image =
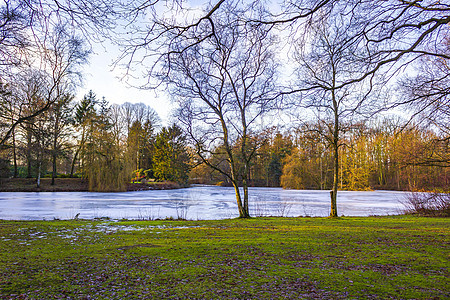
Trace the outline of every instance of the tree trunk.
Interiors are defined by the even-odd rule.
[[[324,189],[323,176],[323,166],[322,155],[321,153],[319,158],[320,172],[320,190],[323,190]]]
[[[55,185],[55,180],[57,172],[57,168],[56,164],[57,162],[56,145],[56,138],[54,141],[52,155],[52,176],[51,185]]]
[[[59,122],[59,118],[57,115],[55,122],[53,136],[53,140],[52,159],[52,177],[51,184],[52,186],[55,185],[55,179],[57,175],[57,165],[56,167],[57,159],[57,150],[58,132]]]
[[[41,162],[39,157],[38,167],[37,180],[37,188],[40,188],[41,178]]]
[[[340,187],[342,191],[343,188],[343,167],[342,156],[339,156],[340,160]]]
[[[15,130],[14,129],[12,133],[13,147],[13,161],[14,169],[13,178],[17,178],[18,176],[17,156],[16,149],[15,132]]]
[[[334,168],[333,185],[331,193],[330,191],[331,197],[331,204],[330,217],[337,217],[337,197],[338,181],[339,162],[338,149],[338,145],[333,145],[334,147]]]
[[[29,125],[27,125],[27,146],[26,150],[27,168],[27,178],[32,178],[32,144],[31,146],[32,140],[32,133],[30,127],[29,129]]]
[[[250,216],[249,212],[248,195],[248,184],[246,179],[244,179],[243,182],[244,202],[243,200],[244,208],[243,206],[244,212],[244,216],[241,217],[245,218],[249,218]]]
[[[77,158],[85,142],[85,128],[83,127],[82,133],[82,137],[80,142],[80,146],[77,149],[75,153],[72,161],[71,168],[70,177],[72,178],[74,173],[74,169],[76,161]]]
[[[248,218],[250,217],[249,210],[248,187],[248,183],[249,175],[248,177],[249,171],[249,163],[246,157],[245,160],[245,168],[244,168],[242,181],[244,197],[243,206],[245,214],[244,218]],[[245,155],[244,151],[243,154],[244,155]]]
[[[242,204],[242,201],[238,184],[235,180],[232,180],[232,184],[234,188],[238,207],[239,214],[239,218],[246,218],[248,217],[246,213]]]
[[[333,140],[334,160],[334,169],[333,184],[331,196],[331,202],[330,217],[338,217],[337,210],[337,193],[339,178],[338,179],[339,173],[339,123],[338,104],[336,100],[335,92],[333,89],[332,91],[333,110],[334,114],[334,126],[332,134],[333,134]],[[335,81],[333,76],[333,85],[334,87]],[[335,75],[335,72],[332,74]]]
[[[72,160],[71,167],[70,177],[72,178],[74,173],[74,169],[77,157],[80,151],[81,147],[78,147],[76,151]]]
[[[54,152],[52,156],[52,176],[51,185],[55,185],[55,180],[57,172],[56,161],[57,163],[57,156],[55,152],[55,149]]]
[[[249,216],[248,209],[246,210],[241,197],[241,194],[239,188],[238,178],[236,175],[235,167],[233,163],[230,163],[231,174],[231,178],[232,184],[234,188],[238,207],[239,214],[239,218],[248,218]],[[244,203],[245,205],[245,199],[246,193],[244,189],[244,191]],[[247,194],[247,204],[248,202],[248,192]]]

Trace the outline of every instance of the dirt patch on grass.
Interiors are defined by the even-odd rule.
[[[120,250],[124,250],[136,248],[142,247],[143,248],[154,248],[161,247],[160,245],[152,244],[139,244],[135,245],[123,246],[116,249]]]

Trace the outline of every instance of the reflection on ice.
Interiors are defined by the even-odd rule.
[[[6,193],[0,193],[0,219],[32,220],[47,219],[72,219],[79,213],[79,217],[88,219],[108,217],[114,219],[159,219],[168,217],[190,219],[218,219],[233,218],[238,216],[233,188],[209,186],[195,186],[187,189],[173,190],[159,190],[116,193],[63,192],[37,193],[32,192]],[[284,190],[280,188],[250,188],[250,211],[253,216],[328,216],[330,208],[329,191],[307,190]],[[338,215],[353,216],[360,216],[398,214],[403,209],[399,201],[403,196],[404,192],[383,191],[357,192],[343,191],[338,193]]]

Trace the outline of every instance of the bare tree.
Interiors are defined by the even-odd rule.
[[[398,74],[405,69],[410,70],[420,61],[432,61],[439,60],[443,64],[449,64],[450,56],[448,50],[445,46],[450,30],[450,5],[442,1],[430,1],[404,0],[400,1],[380,0],[347,0],[343,1],[329,0],[285,0],[281,5],[277,13],[267,10],[263,18],[248,20],[258,25],[272,25],[279,30],[289,33],[287,43],[292,45],[300,38],[307,36],[312,27],[320,23],[327,18],[334,18],[339,15],[349,20],[356,20],[359,24],[357,30],[352,30],[351,37],[353,42],[365,50],[360,57],[367,67],[365,71],[340,83],[335,87],[339,88],[369,79],[376,74],[383,74],[387,84],[390,79],[396,79]],[[418,106],[427,105],[424,97],[428,91],[433,98],[434,92],[427,88],[422,91],[422,97],[413,97],[389,105],[386,109],[407,103]],[[433,122],[439,121],[439,117],[432,113]]]
[[[415,65],[416,66],[415,75],[411,76],[403,76],[398,83],[398,96],[400,104],[407,106],[412,114],[410,122],[414,122],[431,130],[436,133],[437,137],[429,142],[424,149],[423,153],[415,153],[411,154],[414,158],[408,162],[412,165],[422,165],[446,167],[450,167],[450,60],[439,56],[422,56]],[[450,31],[446,39],[442,41],[441,47],[444,52],[450,53]]]
[[[19,3],[12,3],[9,1],[4,1],[2,6],[0,6],[0,69],[2,77],[7,76],[11,69],[20,65],[24,57],[27,48],[30,44],[26,33],[27,23],[26,16],[21,12],[20,12],[18,7]]]
[[[295,38],[305,33],[311,24],[320,23],[324,17],[341,14],[347,18],[357,19],[360,25],[359,29],[352,33],[354,38],[360,40],[369,51],[365,62],[372,67],[359,77],[354,77],[352,81],[360,81],[374,73],[381,71],[385,67],[389,67],[398,62],[400,66],[412,62],[419,56],[434,56],[449,59],[449,54],[439,44],[446,37],[448,30],[450,5],[441,1],[430,1],[404,0],[400,1],[380,0],[347,0],[343,1],[329,0],[303,0],[295,1],[287,0],[282,3],[279,13],[267,12],[264,18],[249,20],[257,24],[266,24],[275,25],[284,30],[290,30],[290,37]],[[351,84],[351,82],[345,82],[340,85]]]
[[[264,26],[254,26],[243,21],[244,16],[251,17],[261,13],[261,7],[252,6],[244,7],[237,1],[227,2],[220,0],[200,13],[200,17],[196,14],[189,16],[189,10],[184,10],[181,4],[173,0],[174,8],[170,14],[164,14],[153,7],[153,19],[149,24],[133,29],[137,33],[123,41],[123,54],[121,58],[131,72],[135,66],[149,65],[148,83],[143,86],[147,88],[163,83],[168,84],[171,97],[180,104],[178,119],[183,123],[198,154],[206,164],[227,176],[234,185],[240,217],[249,217],[248,198],[248,176],[250,163],[256,150],[252,141],[256,126],[260,120],[261,116],[273,107],[277,64],[274,57],[274,38]],[[224,149],[230,169],[230,173],[209,161],[211,149]],[[241,183],[244,191],[238,189]],[[160,80],[155,83],[154,78]]]
[[[56,86],[61,83],[61,74],[70,72],[63,65],[71,59],[80,59],[73,50],[71,55],[66,55],[63,59],[58,52],[65,48],[75,48],[80,47],[81,37],[86,40],[98,42],[102,37],[111,36],[118,19],[122,20],[134,17],[130,13],[137,6],[142,5],[141,1],[107,1],[103,0],[87,1],[77,1],[63,0],[59,1],[47,0],[4,0],[0,5],[0,83],[3,87],[21,80],[21,73],[30,68],[39,68],[43,71],[51,74],[53,80],[50,84],[50,94],[58,93]],[[32,119],[50,108],[52,102],[50,98],[42,106],[35,110],[29,115],[20,115],[11,122],[6,122],[11,125],[0,137],[0,147],[4,146],[13,134],[17,125]],[[72,60],[69,64],[73,70],[74,64]],[[53,100],[57,98],[52,96]]]
[[[361,58],[366,53],[361,49],[358,39],[354,39],[354,32],[360,29],[360,21],[341,14],[326,13],[320,24],[315,24],[309,28],[308,36],[299,41],[295,58],[299,63],[297,88],[293,88],[295,96],[294,100],[300,99],[300,107],[311,109],[315,112],[315,116],[318,120],[318,124],[311,129],[324,136],[333,151],[333,185],[331,193],[331,206],[330,217],[337,217],[337,193],[339,178],[339,148],[344,146],[342,135],[351,128],[351,120],[359,113],[363,113],[376,107],[375,103],[367,103],[375,85],[373,75],[363,81],[353,81],[354,78],[358,78],[370,68]],[[383,104],[378,98],[378,106]]]
[[[425,125],[432,127],[440,133],[443,138],[450,139],[450,60],[439,56],[422,56],[416,65],[416,75],[412,76],[404,76],[399,82],[400,99],[404,102],[401,104],[407,104],[418,119]],[[443,52],[450,53],[450,31],[440,46]]]
[[[149,106],[142,103],[134,103],[126,102],[117,107],[120,111],[121,116],[117,116],[121,121],[125,123],[124,126],[126,130],[125,135],[128,136],[131,127],[134,122],[137,121],[142,124],[144,124],[147,122],[151,123],[155,128],[159,127],[161,124],[160,118],[154,109]]]
[[[43,99],[39,104],[29,111],[25,112],[21,110],[22,103],[18,101],[17,112],[12,119],[5,115],[0,115],[0,118],[5,119],[10,126],[4,131],[0,137],[0,147],[6,144],[17,126],[22,123],[31,120],[35,117],[48,110],[59,98],[68,89],[73,90],[79,81],[81,75],[80,66],[86,63],[90,51],[85,48],[83,42],[76,37],[68,35],[64,27],[56,27],[52,36],[49,37],[50,41],[48,47],[39,49],[39,54],[36,58],[38,61],[31,62],[29,69],[35,69],[34,66],[39,63],[41,71],[37,71],[44,75],[42,84],[45,85],[45,95],[42,95]],[[14,76],[15,82],[20,83],[29,72],[27,69]],[[20,95],[17,95],[16,98],[20,99]]]
[[[439,2],[405,1],[359,1],[307,0],[305,1],[285,1],[279,14],[266,13],[265,18],[250,20],[256,24],[271,25],[290,32],[288,43],[297,43],[300,39],[304,44],[304,49],[315,49],[306,56],[296,56],[303,64],[303,81],[294,87],[287,88],[285,93],[308,97],[307,106],[315,108],[320,112],[318,116],[328,115],[328,120],[322,124],[329,134],[327,138],[334,151],[334,180],[332,198],[331,216],[337,216],[336,205],[337,178],[339,159],[340,136],[345,130],[340,124],[341,120],[351,116],[358,110],[369,107],[365,101],[372,91],[373,84],[387,83],[405,68],[414,65],[418,58],[436,59],[448,62],[449,56],[445,48],[440,46],[447,35],[448,30],[450,5]],[[429,106],[423,100],[426,94],[433,97],[434,93],[428,89],[421,89],[421,96],[409,98],[406,102],[422,106]],[[389,105],[384,104],[384,110],[404,103],[395,102]],[[311,37],[311,33],[321,36],[319,43]],[[435,122],[442,118],[431,114]],[[316,30],[325,23],[321,33]],[[351,28],[345,24],[354,24]]]
[[[109,31],[115,28],[117,20],[126,17],[132,11],[146,1],[119,1],[115,0],[107,1],[103,0],[83,1],[59,0],[60,1],[46,0],[4,0],[0,5],[0,31],[1,35],[0,44],[0,50],[11,50],[2,53],[9,54],[14,53],[22,46],[31,46],[36,43],[45,44],[47,35],[51,35],[53,28],[61,24],[65,24],[92,41],[97,40],[103,35],[107,35]],[[3,55],[2,59],[7,57]]]
[[[128,158],[132,161],[135,170],[145,167],[146,169],[150,169],[150,162],[151,158],[149,156],[152,148],[151,141],[154,138],[153,135],[156,129],[160,127],[161,122],[160,118],[154,109],[143,103],[134,103],[126,102],[120,105],[113,105],[111,108],[111,116],[115,134],[122,137],[124,142],[127,146],[128,152]],[[143,159],[148,162],[143,163]]]
[[[192,33],[186,32],[179,36],[177,43],[172,43],[173,48],[164,64],[170,68],[169,73],[165,67],[160,74],[162,79],[169,84],[171,96],[180,104],[178,116],[188,133],[197,153],[206,164],[227,176],[234,187],[240,217],[249,217],[248,190],[248,176],[250,164],[256,150],[252,139],[261,116],[273,107],[277,64],[273,54],[274,39],[268,32],[260,28],[248,26],[236,16],[246,14],[233,3],[224,5],[221,11],[209,17],[208,21]],[[224,149],[230,172],[228,173],[210,160],[210,150],[219,148]],[[190,41],[199,35],[204,36],[199,30],[213,33],[199,45],[189,45]],[[241,183],[244,191],[238,189]]]
[[[47,85],[48,74],[36,70],[30,69],[21,73],[20,79],[9,86],[9,97],[3,98],[1,104],[2,110],[1,121],[8,124],[3,127],[2,136],[12,131],[12,146],[10,143],[2,145],[3,149],[11,147],[15,153],[17,138],[21,133],[25,138],[24,152],[27,163],[27,177],[32,177],[32,168],[34,163],[33,156],[33,152],[35,152],[36,145],[34,132],[34,128],[37,115],[33,115],[35,110],[43,105],[42,100],[45,96],[47,92]],[[24,115],[33,116],[18,124],[15,124],[16,120]]]

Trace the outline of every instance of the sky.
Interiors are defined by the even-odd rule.
[[[91,90],[96,94],[97,98],[101,99],[103,97],[111,103],[120,104],[126,102],[137,103],[141,102],[153,108],[159,115],[164,126],[170,125],[171,120],[170,115],[174,106],[167,95],[164,90],[155,91],[139,89],[131,86],[121,79],[125,71],[119,67],[113,67],[114,61],[119,57],[121,53],[118,46],[106,41],[95,43],[91,40],[90,42],[93,52],[90,57],[90,63],[84,67],[84,83],[82,87],[78,89],[77,96],[77,100],[81,100],[83,96]],[[189,8],[189,18],[194,18],[201,13],[203,7],[207,1],[201,0],[192,0],[183,4],[184,8]],[[174,11],[160,3],[161,14],[173,13]],[[132,74],[135,77],[139,77],[139,71]],[[182,19],[188,16],[183,14]]]
[[[82,87],[78,89],[76,100],[81,100],[83,96],[91,90],[96,94],[98,99],[104,98],[112,104],[121,104],[125,102],[137,103],[141,102],[151,107],[157,112],[161,119],[164,126],[170,125],[171,121],[170,115],[174,105],[170,100],[168,95],[162,90],[157,91],[139,89],[130,85],[122,79],[121,79],[125,71],[118,66],[114,67],[113,63],[121,54],[118,46],[112,44],[107,41],[100,43],[95,43],[91,42],[93,53],[91,54],[89,64],[84,67],[84,83]],[[286,78],[292,76],[293,69],[285,67],[282,72]],[[196,5],[196,9],[191,8],[190,14],[194,14],[200,11]],[[282,48],[282,57],[287,57],[286,49]],[[199,5],[195,0],[192,4]],[[137,73],[132,76],[140,76]]]
[[[120,104],[126,102],[137,103],[141,102],[153,108],[159,115],[164,126],[170,125],[171,120],[170,115],[174,106],[167,95],[164,90],[155,91],[139,89],[131,86],[121,79],[124,70],[119,67],[113,67],[113,63],[121,54],[118,46],[112,44],[106,41],[95,43],[91,40],[90,42],[93,52],[90,57],[89,65],[86,65],[84,69],[84,83],[82,87],[78,89],[76,100],[81,100],[91,89],[96,95],[99,100],[103,97],[111,103]],[[188,9],[187,15],[178,16],[187,19],[191,19],[201,15],[203,7],[209,2],[202,0],[191,0],[191,1],[183,3],[183,7]],[[161,4],[161,14],[170,14],[174,11]],[[131,75],[137,77],[141,74],[137,72]]]
[[[90,57],[89,64],[84,67],[84,81],[82,86],[78,89],[76,98],[78,101],[91,90],[95,93],[99,100],[103,97],[112,104],[120,104],[126,102],[137,103],[141,102],[153,108],[159,115],[164,125],[169,125],[170,114],[172,106],[171,102],[164,91],[155,92],[155,91],[139,89],[131,86],[121,79],[123,70],[118,67],[113,68],[113,63],[119,54],[119,50],[116,46],[106,43],[101,44],[92,44],[93,52]]]

